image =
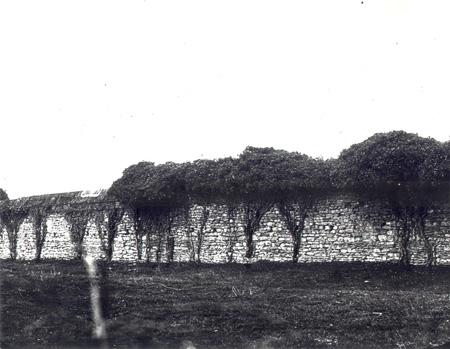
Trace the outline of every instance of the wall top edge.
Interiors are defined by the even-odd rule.
[[[17,207],[21,207],[52,206],[58,206],[70,204],[78,204],[94,202],[99,202],[106,201],[107,189],[99,189],[94,191],[87,190],[83,191],[78,191],[59,193],[36,195],[27,197],[23,197],[16,199],[7,201],[9,206]]]

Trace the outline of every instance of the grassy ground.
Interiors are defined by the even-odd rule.
[[[197,348],[422,348],[450,341],[450,267],[437,267],[431,272],[419,267],[404,271],[391,264],[336,263],[312,264],[297,264],[257,263],[250,265],[210,265],[176,264],[169,265],[139,264],[135,266],[127,264],[100,265],[103,272],[102,289],[109,344],[113,348],[179,348],[183,340],[191,340]],[[17,261],[1,261],[1,348],[91,348],[91,318],[89,298],[89,284],[81,261],[44,261],[40,263]]]

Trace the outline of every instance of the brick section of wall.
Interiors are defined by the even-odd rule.
[[[399,256],[395,235],[395,225],[393,219],[386,220],[379,210],[350,201],[346,198],[324,201],[307,217],[299,255],[299,262],[350,261],[397,261]],[[246,249],[242,223],[238,214],[236,221],[236,231],[230,230],[226,206],[213,205],[208,207],[209,215],[203,231],[200,256],[201,262],[214,263],[223,263],[231,261],[242,263],[262,260],[291,262],[293,246],[291,236],[280,214],[275,207],[265,215],[254,237],[255,253],[253,259],[244,258]],[[174,261],[188,261],[197,256],[201,223],[202,207],[196,206],[191,208],[189,227],[181,216],[175,219],[171,234],[174,241]],[[42,258],[68,259],[74,258],[76,249],[71,241],[67,223],[61,214],[55,213],[47,217],[48,233],[42,252]],[[437,263],[450,264],[450,220],[448,216],[448,207],[438,212],[434,212],[435,220],[427,222],[427,232],[434,247]],[[137,250],[133,227],[130,217],[125,215],[114,243],[113,261],[137,261]],[[17,248],[18,258],[29,260],[35,258],[35,238],[30,220],[25,220],[19,232]],[[85,248],[88,254],[100,259],[104,257],[98,232],[95,224],[90,222],[85,240]],[[152,236],[149,252],[149,261],[157,261],[158,244],[160,252],[160,261],[165,262],[167,250],[167,237]],[[413,264],[422,264],[426,257],[423,242],[414,238],[411,243],[412,259]],[[10,258],[8,235],[3,230],[0,240],[0,258]],[[146,242],[144,238],[143,261],[148,258],[145,254]]]

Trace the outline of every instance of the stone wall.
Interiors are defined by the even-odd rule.
[[[399,256],[395,235],[395,225],[393,220],[385,220],[379,210],[342,198],[322,201],[315,211],[308,216],[300,248],[299,262],[348,261],[397,261]],[[254,237],[255,251],[254,257],[249,260],[245,256],[246,249],[242,223],[239,216],[235,219],[236,231],[230,229],[225,206],[214,205],[208,208],[209,215],[203,230],[200,261],[210,263],[224,263],[231,260],[235,262],[252,262],[261,260],[280,261],[291,261],[293,245],[291,236],[280,213],[274,208],[265,215]],[[199,258],[196,254],[200,235],[202,207],[191,207],[189,224],[181,217],[175,218],[171,233],[174,243],[174,261],[186,261]],[[67,223],[61,213],[53,213],[47,218],[48,233],[42,252],[42,258],[71,259],[75,257],[76,248],[71,241]],[[434,212],[434,220],[427,223],[427,231],[435,248],[437,263],[450,264],[450,221],[447,208],[440,212]],[[125,216],[119,227],[119,233],[115,240],[113,260],[122,261],[137,261],[137,250],[133,227],[130,217]],[[35,238],[29,218],[21,226],[18,237],[17,258],[29,260],[35,258]],[[85,248],[87,253],[97,258],[104,258],[96,225],[91,221],[85,241]],[[160,246],[160,261],[166,261],[167,237],[152,236],[148,260],[157,261],[158,243]],[[422,241],[412,239],[412,263],[417,264],[423,263],[426,257]],[[3,230],[0,240],[0,258],[10,258],[7,233]],[[144,253],[143,260],[148,259]]]

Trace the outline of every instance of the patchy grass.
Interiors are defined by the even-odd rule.
[[[103,302],[110,347],[115,348],[179,348],[183,340],[191,340],[197,348],[422,348],[450,341],[450,266],[440,266],[430,272],[421,267],[403,270],[392,264],[336,263],[309,264],[271,263],[216,265],[175,264],[169,265],[112,263],[101,265]],[[89,298],[89,284],[81,261],[43,261],[39,263],[19,261],[1,261],[1,348],[87,348],[95,346],[91,339],[91,318]]]

